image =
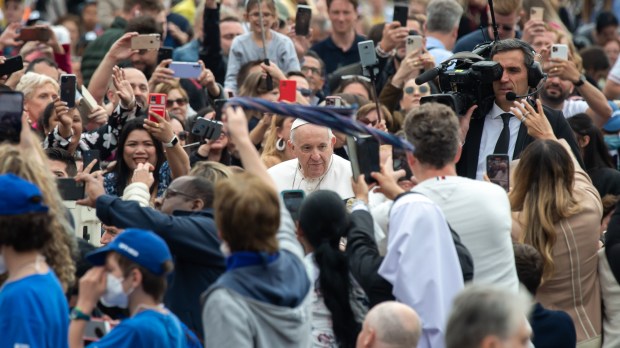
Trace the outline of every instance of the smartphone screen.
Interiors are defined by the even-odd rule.
[[[19,143],[20,137],[20,133],[22,129],[22,125],[21,121],[23,112],[23,95],[21,92],[9,91],[2,91],[0,94],[0,142],[4,141],[8,141],[12,143]]]
[[[392,152],[393,168],[395,172],[402,169],[405,170],[405,177],[401,178],[404,180],[409,180],[413,175],[411,168],[409,166],[406,154],[406,150],[392,146]]]
[[[298,5],[296,17],[295,30],[296,35],[301,36],[308,36],[309,32],[311,20],[311,15],[312,15],[310,7],[305,5]]]
[[[60,99],[65,102],[66,102],[68,107],[71,108],[75,107],[76,96],[77,84],[77,80],[76,75],[72,74],[62,74],[60,77]]]
[[[327,106],[331,106],[340,107],[342,104],[342,98],[339,96],[327,96],[325,100],[325,105]]]
[[[85,197],[85,187],[83,182],[79,182],[72,178],[57,178],[57,186],[62,199],[65,201],[74,201],[82,199]]]
[[[285,190],[281,192],[283,199],[284,203],[287,209],[290,213],[294,221],[298,221],[299,217],[299,210],[305,196],[304,191],[300,190]]]
[[[282,80],[280,81],[279,90],[280,94],[279,101],[284,101],[293,102],[293,104],[296,100],[296,81],[294,80]]]
[[[486,165],[487,175],[491,182],[501,186],[507,193],[510,187],[509,178],[509,159],[508,155],[498,155],[494,154],[492,155],[488,155]]]

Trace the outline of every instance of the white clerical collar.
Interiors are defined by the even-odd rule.
[[[332,168],[334,154],[332,154],[327,169],[323,175],[317,178],[306,178],[303,172],[299,159],[297,159],[297,163],[295,171],[293,178],[292,188],[293,190],[300,189],[305,191],[312,192],[320,189],[321,184]],[[298,172],[300,175],[300,180],[297,179]]]

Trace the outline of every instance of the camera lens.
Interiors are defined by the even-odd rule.
[[[558,48],[557,47],[553,47],[552,50],[553,52],[557,52]]]

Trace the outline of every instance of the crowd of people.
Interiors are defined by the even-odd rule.
[[[1,0],[0,73],[20,56],[24,66],[0,77],[0,96],[19,93],[23,105],[0,104],[0,347],[420,347],[424,348],[529,347],[619,347],[620,339],[620,221],[620,31],[620,9],[611,1],[496,0],[491,4],[474,0],[411,0],[402,4],[384,0],[124,0]],[[352,109],[359,127],[332,129],[304,114],[276,114],[238,106],[233,97],[259,98],[267,105],[291,105]],[[355,161],[370,154],[352,149],[360,129],[406,140],[407,148],[380,143],[377,170],[354,177]],[[496,77],[481,77],[477,86],[445,79],[463,71],[462,60],[486,61]],[[364,66],[358,44],[372,39],[376,66]],[[300,5],[312,12],[307,35],[295,17]],[[195,77],[177,77],[174,63],[194,63]],[[75,78],[76,100],[67,100],[66,78]],[[415,78],[433,69],[442,69],[438,77],[423,82]],[[159,38],[155,47],[134,46],[146,36]],[[463,108],[447,102],[456,98],[468,101]],[[6,122],[15,111],[21,110],[19,122]],[[24,29],[36,30],[38,37],[25,38]],[[408,20],[395,18],[405,6]],[[459,53],[456,67],[446,63]],[[158,112],[160,94],[164,110]]]

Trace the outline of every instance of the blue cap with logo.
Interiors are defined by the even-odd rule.
[[[42,194],[38,187],[32,183],[20,177],[13,174],[0,175],[0,216],[5,216],[22,215],[32,213],[43,213],[48,212],[48,208],[43,202]]]
[[[86,255],[87,260],[96,266],[101,266],[105,264],[107,255],[109,252],[113,251],[123,256],[145,268],[157,276],[163,276],[166,272],[162,265],[165,262],[172,259],[170,251],[164,240],[153,232],[145,230],[133,228],[129,228],[120,233],[112,242]]]
[[[606,123],[602,128],[605,131],[611,133],[615,133],[620,131],[620,110],[613,112],[612,116]]]

